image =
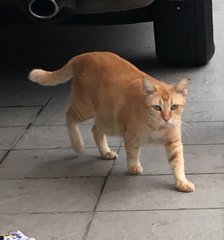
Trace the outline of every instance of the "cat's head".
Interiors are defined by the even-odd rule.
[[[186,78],[179,81],[174,84],[166,84],[162,82],[155,83],[150,81],[146,78],[142,78],[143,92],[145,96],[145,103],[147,108],[147,112],[150,118],[153,122],[157,124],[161,127],[168,127],[177,125],[180,122],[185,103],[185,98],[187,94],[187,82],[188,82]]]

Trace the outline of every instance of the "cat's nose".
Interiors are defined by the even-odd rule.
[[[163,116],[163,118],[164,122],[168,123],[170,119],[170,116]]]

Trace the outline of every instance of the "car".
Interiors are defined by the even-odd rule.
[[[5,0],[1,0],[0,5],[0,24],[33,24],[34,22],[40,24],[75,24],[79,23],[86,24],[128,24],[142,22],[153,21],[156,51],[156,55],[163,64],[170,66],[199,66],[208,63],[214,53],[215,49],[213,33],[212,0],[17,0],[11,1]]]

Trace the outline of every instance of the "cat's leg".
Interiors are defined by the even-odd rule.
[[[102,158],[107,160],[116,159],[118,156],[116,152],[110,150],[110,148],[109,148],[105,134],[95,125],[94,124],[92,130],[94,137],[95,141],[97,145]]]
[[[128,133],[126,133],[124,139],[125,147],[127,158],[127,162],[128,172],[131,174],[140,174],[143,172],[143,168],[142,167],[139,159],[140,155],[140,139]]]
[[[82,151],[84,147],[84,144],[83,139],[78,126],[77,123],[78,122],[80,122],[80,119],[78,119],[74,111],[70,108],[69,108],[66,114],[66,118],[68,131],[71,142],[71,147],[78,153]]]
[[[173,142],[170,142],[165,145],[168,157],[169,163],[173,172],[175,180],[176,188],[180,191],[187,192],[191,192],[195,190],[195,187],[193,183],[188,181],[186,178],[184,170],[184,163],[183,150],[183,146],[181,141],[177,141]]]

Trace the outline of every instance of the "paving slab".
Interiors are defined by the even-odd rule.
[[[83,154],[77,155],[73,150],[69,149],[54,149],[34,150],[19,150],[11,151],[4,161],[0,166],[0,179],[7,179],[30,178],[54,178],[73,177],[96,176],[107,176],[111,170],[114,160],[101,160],[99,154],[98,149],[94,148],[89,148]]]
[[[69,103],[71,88],[72,88],[71,83],[71,81],[68,82],[57,86],[57,91],[53,98],[48,102],[47,106],[50,107],[55,107],[62,106],[67,107],[65,106]],[[54,88],[53,86],[52,88]]]
[[[12,73],[8,78],[10,79],[4,79],[4,81],[1,81],[0,88],[0,106],[2,107],[15,106],[40,106],[46,104],[48,100],[52,97],[55,92],[57,88],[47,87],[43,87],[31,82],[28,80],[26,81],[27,76],[22,75],[22,76],[18,75],[14,76]]]
[[[33,126],[49,126],[62,125],[66,125],[66,119],[65,115],[67,110],[67,107],[63,105],[58,105],[60,106],[46,106],[43,111],[39,114],[34,122]]]
[[[0,148],[1,150],[5,150],[9,149],[13,146],[24,131],[25,130],[24,127],[0,127]]]
[[[26,132],[23,137],[17,144],[14,148],[24,149],[28,149],[49,148],[66,148],[70,147],[70,141],[68,136],[67,129],[65,126],[48,126],[44,127],[32,127],[27,131]]]
[[[224,133],[223,135],[224,129],[224,122],[202,122],[198,123],[190,123],[187,125],[183,125],[182,129],[183,135],[183,143],[186,144],[223,144],[224,142]]]
[[[6,153],[6,151],[0,150],[0,161],[2,158]]]
[[[190,211],[186,210],[184,211],[166,211],[144,212],[140,211],[126,212],[101,212],[96,214],[90,228],[90,230],[87,236],[87,240],[113,240],[117,239],[134,240],[140,239],[145,240],[153,239],[166,240],[170,239],[175,240],[199,240],[197,239],[206,240],[223,240],[224,234],[223,222],[224,220],[224,210],[192,210]]]
[[[224,145],[184,145],[185,169],[185,173],[224,173]],[[171,172],[168,161],[166,156],[166,152],[164,146],[160,145],[151,145],[142,148],[140,157],[142,166],[144,170],[143,175],[151,174],[171,174]],[[113,175],[127,175],[127,169],[126,154],[125,149],[123,146],[119,151],[119,156],[114,165],[112,172]]]
[[[53,125],[64,125],[66,124],[65,115],[69,101],[70,93],[70,87],[71,89],[70,83],[66,83],[68,84],[58,86],[59,89],[52,99],[49,102],[43,110],[38,116],[34,123],[34,125],[40,126]]]
[[[222,93],[224,91],[224,87],[223,84],[220,79],[216,81],[215,77],[216,78],[220,78],[217,74],[214,76],[210,78],[208,77],[204,77],[206,76],[206,72],[202,72],[200,73],[203,77],[204,78],[200,81],[198,81],[200,78],[196,76],[194,76],[194,78],[195,82],[189,88],[189,93],[187,99],[187,101],[201,102],[203,98],[203,100],[206,101],[210,100],[211,101],[224,101],[224,97]],[[198,92],[198,88],[200,87],[200,92]],[[214,70],[215,69],[211,69],[212,73]],[[217,69],[217,72],[220,72],[220,70],[218,71]],[[207,82],[204,81],[207,80]]]
[[[3,157],[5,156],[6,152],[7,151],[4,151],[0,150],[0,162],[1,162]]]
[[[3,108],[0,108],[0,125],[1,127],[8,126],[26,126],[34,120],[37,114],[40,109],[40,107],[7,107]]]
[[[1,180],[0,185],[1,192],[5,194],[0,194],[0,212],[5,214],[10,213],[50,213],[82,211],[92,211],[95,206],[101,190],[105,178],[101,178],[83,178],[61,179],[16,180]]]
[[[90,213],[75,213],[69,214],[63,213],[61,214],[4,214],[0,214],[1,220],[0,232],[5,233],[9,232],[15,229],[18,229],[28,236],[33,237],[38,240],[45,240],[47,239],[62,240],[60,239],[67,240],[73,239],[78,240],[82,240],[85,234],[86,229],[90,218]]]
[[[70,146],[70,142],[66,126],[34,126],[29,129],[18,143],[15,148],[18,149],[26,149],[47,148],[69,148]],[[80,130],[82,134],[85,144],[86,147],[96,147],[96,146],[92,133],[92,126],[88,125],[80,125]],[[109,139],[108,137],[108,144],[112,147],[116,147],[120,145],[121,140],[118,138],[114,137],[110,137]]]
[[[191,175],[187,178],[196,184],[196,191],[192,193],[186,193],[178,192],[174,187],[174,180],[172,176],[115,176],[109,177],[108,181],[105,187],[97,209],[97,210],[102,211],[131,210],[142,210],[175,209],[185,209],[208,208],[224,208],[224,190],[223,186],[224,182],[224,174],[213,174],[209,175]]]
[[[33,124],[35,126],[61,126],[66,125],[66,116],[67,106],[61,105],[57,105],[59,106],[46,106],[43,111],[39,114]],[[90,124],[93,125],[93,120],[92,119],[79,123],[80,125],[84,124],[86,125]]]
[[[224,111],[220,111],[220,108],[215,106],[224,106],[224,102],[212,101],[201,101],[199,102],[188,102],[186,105],[185,110],[183,114],[183,121],[186,122],[206,122],[210,121],[210,122],[214,121],[218,121],[223,122],[224,120]]]

